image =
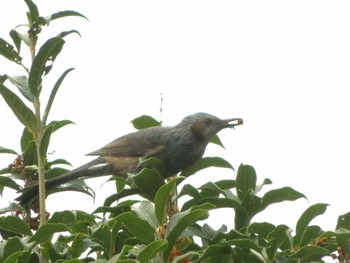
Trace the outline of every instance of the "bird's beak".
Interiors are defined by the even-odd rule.
[[[241,118],[230,118],[232,119],[227,119],[223,120],[224,128],[234,128],[235,126],[242,125],[243,123],[243,119]]]

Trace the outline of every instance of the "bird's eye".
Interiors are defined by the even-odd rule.
[[[204,122],[206,125],[210,125],[212,122],[212,120],[208,118],[204,120]]]

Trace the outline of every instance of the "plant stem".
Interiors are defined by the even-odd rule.
[[[45,167],[46,153],[41,152],[41,148],[40,146],[42,141],[43,133],[43,127],[41,124],[40,100],[37,97],[34,101],[34,105],[36,118],[36,144],[38,163],[38,174],[39,196],[39,207],[40,221],[40,225],[44,224],[46,221],[46,210],[45,201],[46,197],[45,184]]]

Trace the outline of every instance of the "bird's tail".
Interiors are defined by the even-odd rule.
[[[74,180],[80,178],[90,178],[112,174],[112,167],[106,163],[100,158],[91,161],[73,170],[53,178],[45,180],[45,185],[47,193],[48,192],[58,186]],[[21,195],[16,198],[15,200],[21,203],[25,203],[29,201],[38,196],[39,190],[38,184],[34,184],[25,188],[20,191]]]

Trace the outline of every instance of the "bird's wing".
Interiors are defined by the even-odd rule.
[[[98,150],[92,152],[87,155],[112,156],[133,156],[137,157],[146,156],[151,156],[164,149],[165,145],[164,141],[160,140],[158,135],[158,131],[162,132],[164,128],[162,127],[155,127],[128,134],[117,139],[111,142]]]

